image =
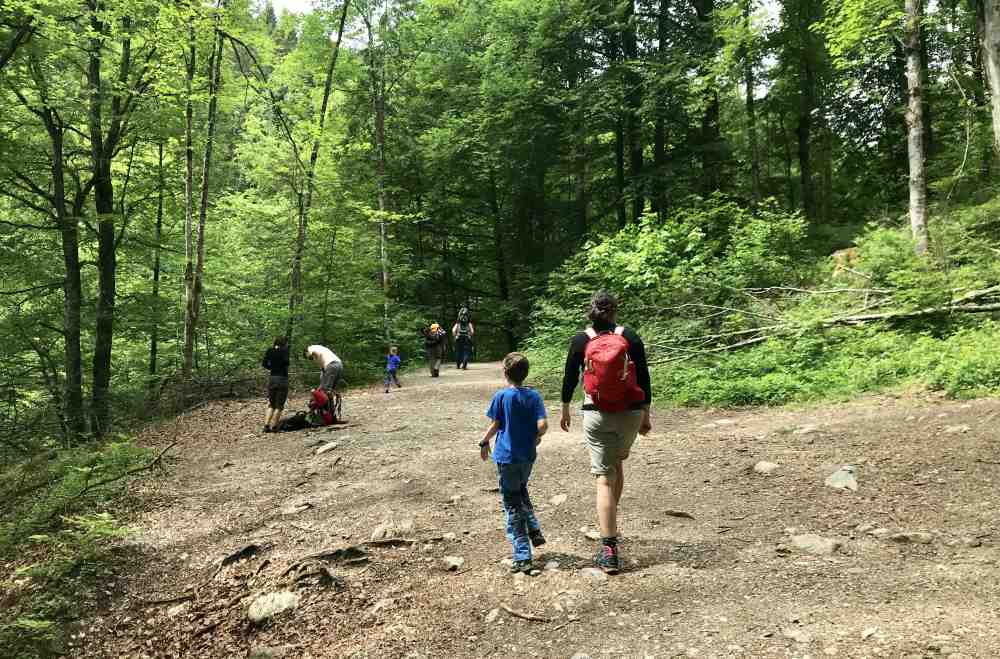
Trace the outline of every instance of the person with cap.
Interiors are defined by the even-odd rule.
[[[441,364],[445,352],[446,332],[436,321],[423,331],[427,362],[430,370],[431,377],[439,377]]]

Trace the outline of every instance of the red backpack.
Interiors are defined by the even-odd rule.
[[[607,412],[620,412],[628,410],[632,404],[643,401],[645,397],[643,390],[638,386],[635,365],[628,356],[629,342],[623,337],[624,327],[618,325],[613,332],[599,333],[591,327],[586,330],[589,340],[586,346],[584,356],[584,390],[599,410]]]

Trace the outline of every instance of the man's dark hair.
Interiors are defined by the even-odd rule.
[[[287,337],[282,335],[283,336],[275,336],[273,344],[275,348],[282,348],[286,347],[288,342]]]
[[[608,323],[614,322],[617,314],[618,306],[618,301],[615,296],[605,290],[599,290],[593,294],[588,315],[589,319],[593,322],[601,321]]]
[[[513,352],[507,355],[503,361],[503,367],[506,377],[514,384],[519,385],[523,383],[527,376],[529,371],[529,362],[526,356],[521,353]]]

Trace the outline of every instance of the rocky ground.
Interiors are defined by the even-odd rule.
[[[542,444],[532,483],[533,498],[548,541],[536,557],[540,575],[511,577],[502,562],[508,555],[493,471],[479,460],[477,444],[490,394],[501,384],[496,365],[474,365],[467,373],[447,369],[438,380],[410,372],[397,392],[352,392],[345,398],[349,424],[335,429],[274,435],[260,434],[261,401],[212,403],[144,433],[140,440],[155,448],[178,442],[165,461],[166,471],[130,493],[139,508],[117,582],[107,585],[107,606],[86,620],[69,654],[90,657],[675,657],[1000,657],[1000,516],[1000,400],[958,402],[917,394],[798,409],[657,411],[653,434],[639,440],[628,466],[622,521],[627,572],[611,578],[587,570],[593,547],[593,485],[578,423],[568,435],[554,428]]]

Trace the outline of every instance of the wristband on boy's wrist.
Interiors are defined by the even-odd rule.
[[[478,444],[480,448],[487,447],[489,446],[489,440],[481,440]]]

